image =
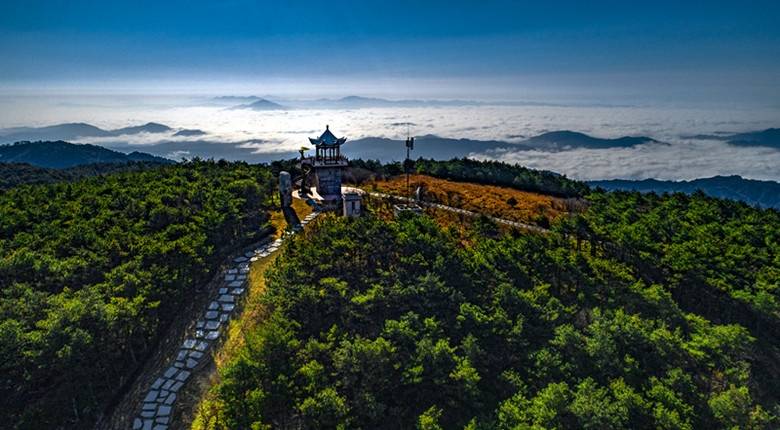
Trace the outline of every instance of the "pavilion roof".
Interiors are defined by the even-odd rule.
[[[310,142],[314,145],[320,145],[333,146],[340,145],[346,142],[346,137],[338,138],[329,130],[329,126],[326,124],[326,130],[321,134],[319,138],[309,138]]]

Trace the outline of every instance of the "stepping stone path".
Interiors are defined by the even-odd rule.
[[[236,303],[240,302],[247,290],[247,278],[250,262],[266,257],[278,249],[289,233],[286,233],[280,238],[260,246],[255,249],[233,259],[232,267],[226,270],[222,284],[193,328],[168,366],[151,385],[145,394],[141,410],[134,420],[132,430],[167,430],[178,393],[190,378],[193,372],[198,371],[198,366],[209,349],[218,340],[236,309]],[[312,212],[301,221],[301,226],[305,226],[317,216],[320,212]]]

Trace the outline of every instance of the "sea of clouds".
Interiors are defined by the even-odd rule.
[[[170,133],[82,139],[81,143],[94,143],[111,147],[130,146],[143,152],[145,146],[168,142],[181,142],[182,146],[166,156],[177,158],[194,154],[187,150],[187,142],[200,139],[236,146],[236,158],[248,151],[257,154],[288,154],[309,143],[307,138],[319,135],[328,123],[335,134],[353,139],[372,137],[405,138],[407,134],[504,141],[515,143],[532,136],[555,130],[573,130],[599,137],[648,136],[665,143],[599,150],[581,149],[554,152],[517,150],[510,148],[469,155],[476,158],[501,160],[554,171],[582,180],[622,178],[690,179],[700,177],[735,174],[754,179],[780,180],[780,150],[758,147],[736,147],[719,140],[699,140],[686,137],[698,134],[753,131],[780,126],[780,109],[753,109],[723,106],[706,108],[663,106],[479,106],[339,109],[298,109],[271,111],[238,110],[214,103],[207,97],[125,97],[113,96],[77,97],[0,97],[0,128],[24,126],[42,126],[68,122],[84,122],[106,129],[156,122],[178,129],[200,129],[208,134],[201,137],[175,137]],[[349,154],[348,143],[343,150]]]

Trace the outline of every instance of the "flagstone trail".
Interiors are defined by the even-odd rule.
[[[246,294],[248,286],[247,281],[250,263],[266,257],[278,250],[286,236],[282,236],[274,241],[260,246],[233,259],[231,266],[225,272],[222,284],[185,339],[175,355],[168,360],[168,364],[144,393],[141,409],[133,421],[132,430],[167,430],[171,424],[171,419],[179,392],[192,377],[194,372],[199,370],[198,366],[224,332],[228,322],[237,312],[237,306]],[[319,213],[314,211],[301,221],[301,228],[313,220]]]

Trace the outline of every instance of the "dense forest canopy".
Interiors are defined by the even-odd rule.
[[[0,191],[24,184],[41,184],[77,180],[85,177],[120,172],[131,172],[164,166],[159,162],[150,162],[132,161],[125,163],[100,163],[88,164],[62,169],[40,167],[25,163],[0,163]]]
[[[0,422],[21,429],[58,428],[87,428],[147,355],[182,303],[190,298],[194,289],[208,281],[229,252],[262,234],[267,225],[267,209],[274,182],[267,167],[237,163],[193,161],[177,165],[86,178],[78,181],[43,185],[21,185],[0,194],[0,358]]]
[[[271,316],[249,337],[246,347],[222,371],[222,380],[198,424],[204,428],[542,428],[638,429],[777,428],[780,409],[778,358],[780,315],[777,305],[780,269],[780,217],[776,211],[764,211],[698,194],[659,196],[634,193],[594,193],[588,211],[557,223],[549,235],[517,234],[491,237],[476,229],[463,237],[454,229],[443,229],[427,217],[413,215],[400,220],[325,218],[290,243],[267,276],[266,302]]]
[[[71,143],[59,140],[57,141],[21,141],[6,145],[0,145],[0,160],[6,163],[27,163],[46,168],[66,168],[95,163],[108,163],[151,162],[171,165],[174,161],[161,157],[136,151],[125,153],[109,149],[100,145]]]
[[[205,428],[597,428],[778,428],[780,413],[780,302],[780,213],[694,193],[665,195],[596,191],[562,176],[507,164],[460,159],[437,161],[420,159],[406,168],[443,179],[511,187],[584,201],[582,208],[553,219],[550,234],[503,233],[481,217],[472,227],[445,228],[423,215],[388,221],[374,214],[358,220],[325,217],[287,245],[267,277],[264,301],[269,315],[222,370],[222,380],[198,424]],[[150,353],[175,314],[198,287],[208,281],[229,252],[258,237],[268,226],[268,210],[278,170],[294,170],[294,159],[263,166],[197,160],[167,167],[142,164],[85,166],[58,172],[17,165],[0,172],[4,190],[0,197],[0,420],[21,429],[89,427]],[[352,177],[399,175],[404,165],[353,160]]]
[[[589,188],[585,183],[569,179],[562,175],[553,172],[531,169],[516,164],[512,164],[496,161],[479,161],[466,158],[455,158],[448,161],[419,158],[405,166],[400,163],[390,163],[386,164],[373,160],[351,160],[350,164],[353,169],[362,169],[383,176],[392,176],[401,174],[406,171],[428,175],[444,179],[512,187],[520,190],[529,191],[560,197],[581,197],[589,192]]]
[[[562,197],[580,197],[587,193],[589,189],[587,185],[581,182],[569,179],[562,175],[549,171],[531,169],[516,164],[512,164],[496,161],[479,161],[466,158],[443,161],[419,159],[414,163],[414,169],[418,172],[445,179],[474,182],[485,184],[510,186],[519,189]]]

